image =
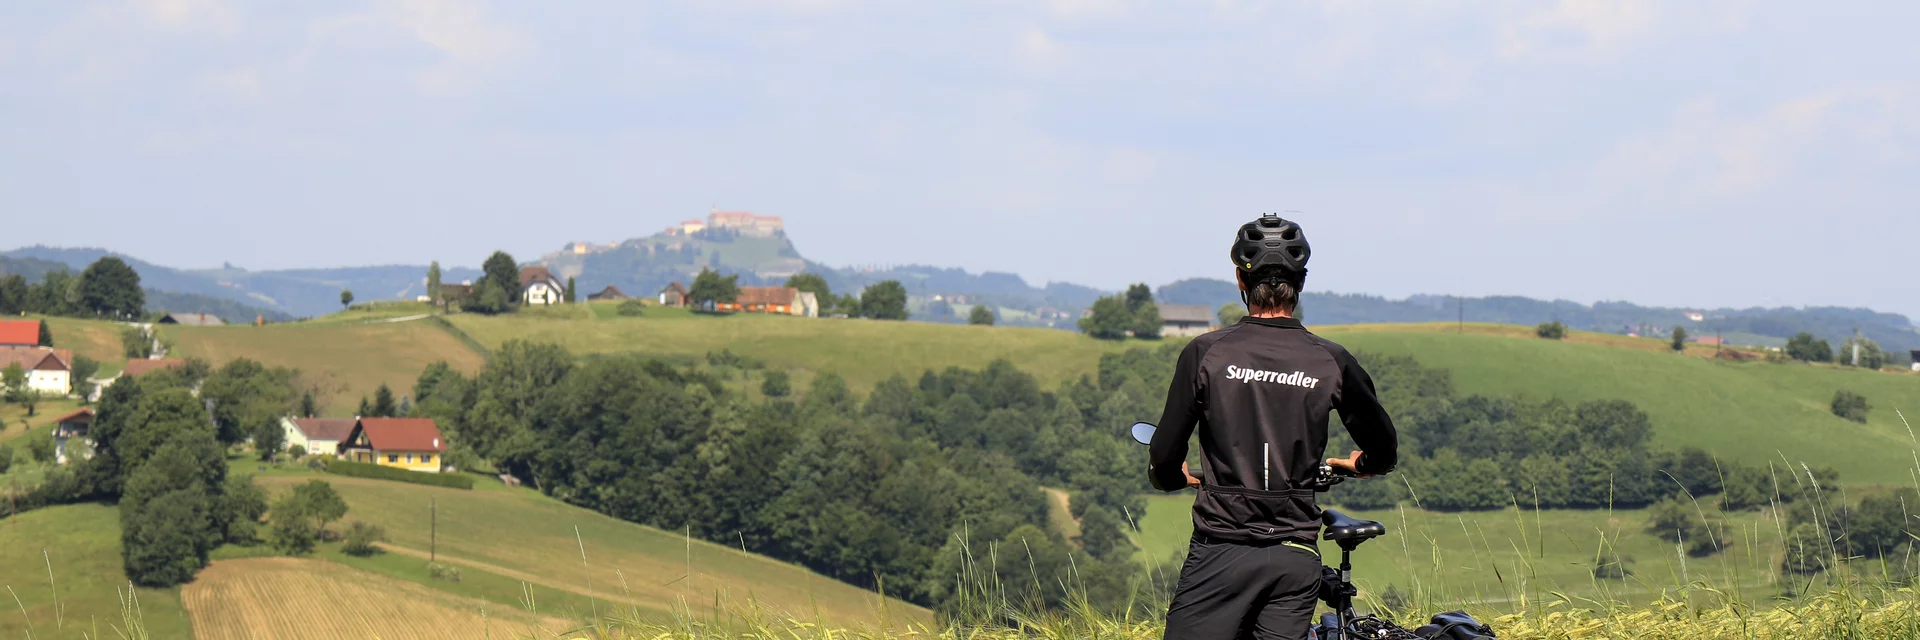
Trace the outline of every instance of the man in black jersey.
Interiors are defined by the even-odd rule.
[[[1329,414],[1337,409],[1349,434],[1362,451],[1325,461],[1348,474],[1366,477],[1390,472],[1397,463],[1397,435],[1390,418],[1379,403],[1370,377],[1344,347],[1310,333],[1294,318],[1311,251],[1299,225],[1270,214],[1241,227],[1231,250],[1248,315],[1241,323],[1195,338],[1180,355],[1159,428],[1152,439],[1150,473],[1153,486],[1166,492],[1191,487],[1199,489],[1193,509],[1194,535],[1168,615],[1165,636],[1169,640],[1223,640],[1233,638],[1296,640],[1306,637],[1321,580],[1321,565],[1314,542],[1321,519],[1314,492],[1295,483],[1313,479],[1327,447]],[[1189,438],[1198,430],[1203,458],[1203,478],[1190,474],[1186,462]]]

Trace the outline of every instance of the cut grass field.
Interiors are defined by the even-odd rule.
[[[0,609],[0,637],[45,639],[124,638],[121,599],[131,589],[123,574],[118,508],[94,504],[48,507],[0,520],[0,586],[11,590]],[[177,589],[134,589],[142,619],[152,638],[191,638],[193,630]]]
[[[485,360],[449,333],[426,320],[369,324],[339,323],[209,327],[162,326],[162,335],[171,338],[176,346],[174,357],[200,357],[217,367],[234,358],[247,357],[267,365],[298,368],[312,382],[320,384],[327,397],[322,398],[322,415],[341,417],[352,416],[361,396],[371,397],[378,384],[388,384],[397,396],[409,394],[421,371],[432,362],[445,360],[458,370],[473,374]]]
[[[504,577],[497,588],[478,582],[469,596],[504,603],[518,602],[521,581],[547,588],[541,602],[584,611],[594,606],[588,596],[600,601],[630,604],[666,617],[683,598],[698,610],[716,601],[752,602],[768,611],[843,624],[874,624],[887,617],[924,623],[932,619],[926,610],[868,592],[769,558],[616,519],[564,504],[531,490],[508,488],[490,480],[470,491],[339,476],[276,472],[255,479],[274,494],[316,477],[329,481],[349,504],[348,520],[361,520],[387,528],[387,557],[363,568],[407,579],[419,579],[398,570],[419,571],[430,552],[431,502],[438,511],[438,560],[458,566],[470,575],[460,584]]]
[[[1681,558],[1673,543],[1646,533],[1648,510],[1552,510],[1512,509],[1467,513],[1438,513],[1407,506],[1403,509],[1376,511],[1340,509],[1351,516],[1386,523],[1389,534],[1366,544],[1354,553],[1356,583],[1377,596],[1390,585],[1410,596],[1419,588],[1432,600],[1494,604],[1551,601],[1555,592],[1577,597],[1645,603],[1697,580],[1727,588],[1737,584],[1750,600],[1762,600],[1780,593],[1771,583],[1780,559],[1782,533],[1775,524],[1757,512],[1728,514],[1734,540],[1725,552],[1706,558]],[[1183,556],[1192,532],[1191,493],[1148,496],[1148,510],[1136,538],[1145,559],[1172,575],[1180,568],[1169,563]],[[1592,570],[1603,543],[1625,560],[1632,574],[1623,580],[1595,580]],[[1337,564],[1338,546],[1320,542],[1322,556],[1328,564]]]
[[[648,307],[642,317],[622,317],[604,312],[604,305],[589,305],[594,315],[576,314],[568,318],[455,314],[447,320],[492,349],[511,339],[558,343],[576,354],[620,352],[699,356],[724,349],[763,360],[775,368],[838,372],[856,389],[865,390],[895,373],[916,379],[924,370],[952,367],[981,368],[997,359],[1006,359],[1035,376],[1047,389],[1095,370],[1099,355],[1147,343],[1099,341],[1072,332],[1050,329],[945,325],[911,322],[888,322],[857,319],[819,319],[751,314],[721,315],[693,314],[681,309]]]
[[[76,354],[85,356],[101,363],[101,375],[107,375],[122,369],[126,360],[121,340],[122,331],[132,326],[108,321],[61,317],[27,316],[46,322],[51,333],[56,347],[74,350]]]
[[[1920,375],[1796,363],[1738,362],[1680,355],[1665,350],[1659,341],[1580,333],[1565,341],[1544,340],[1502,329],[1462,334],[1443,332],[1454,325],[1332,325],[1315,331],[1359,352],[1415,356],[1423,365],[1450,369],[1459,392],[1574,401],[1623,398],[1636,404],[1651,416],[1658,446],[1696,446],[1721,457],[1751,464],[1800,463],[1837,468],[1844,483],[1909,483],[1919,442],[1894,411],[1900,408],[1912,419],[1920,415]],[[1873,409],[1865,425],[1838,418],[1830,412],[1831,399],[1843,388],[1866,396]]]
[[[518,608],[504,607],[321,560],[282,558],[252,558],[216,561],[181,591],[197,640],[294,640],[310,638],[366,638],[395,637],[443,639],[551,637],[578,624],[567,618],[535,615]]]

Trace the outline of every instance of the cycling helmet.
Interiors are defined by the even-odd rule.
[[[1298,286],[1304,281],[1311,252],[1309,244],[1300,225],[1268,212],[1260,218],[1241,226],[1231,249],[1231,257],[1236,268],[1250,279],[1257,273],[1278,275],[1281,280]]]

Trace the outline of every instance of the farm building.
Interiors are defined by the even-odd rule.
[[[1202,335],[1214,329],[1217,318],[1214,311],[1202,305],[1178,305],[1168,304],[1158,306],[1163,325],[1161,333],[1162,337],[1189,337]]]
[[[731,303],[720,303],[715,306],[718,311],[732,311],[818,317],[818,307],[817,298],[812,292],[804,292],[788,287],[741,287],[735,301]]]
[[[558,304],[564,300],[564,286],[545,266],[528,266],[521,269],[519,273],[519,281],[521,289],[522,302],[529,305],[549,305]]]
[[[78,438],[87,445],[84,457],[91,459],[92,444],[88,437],[91,425],[95,416],[94,410],[88,406],[56,419],[54,431],[56,463],[66,464],[67,443],[72,439]]]
[[[301,447],[311,455],[321,455],[338,456],[340,449],[339,444],[345,440],[353,429],[356,421],[351,419],[300,418],[285,417],[280,420],[285,434],[283,450],[289,450],[296,445]]]
[[[673,282],[658,293],[659,302],[662,306],[673,307],[684,307],[687,301],[688,291],[685,286],[678,282]]]
[[[628,299],[627,295],[615,286],[610,285],[598,292],[588,294],[587,298],[589,301],[608,300],[623,300]]]
[[[46,394],[65,396],[72,392],[71,367],[73,355],[71,350],[40,347],[0,347],[0,370],[17,364],[27,375],[27,389]]]
[[[0,320],[0,348],[15,347],[31,347],[40,346],[41,322],[36,320]]]
[[[180,313],[168,312],[157,321],[158,324],[171,324],[189,326],[220,326],[226,324],[220,317],[205,313]]]
[[[446,444],[432,419],[418,418],[359,418],[339,448],[342,458],[351,461],[432,473],[441,471]]]

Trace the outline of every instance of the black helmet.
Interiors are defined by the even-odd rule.
[[[1258,272],[1273,273],[1276,269],[1262,269],[1266,267],[1278,267],[1286,279],[1297,285],[1304,280],[1311,249],[1302,229],[1297,223],[1281,218],[1277,214],[1266,213],[1261,218],[1243,225],[1238,231],[1230,253],[1236,269],[1250,277]]]

